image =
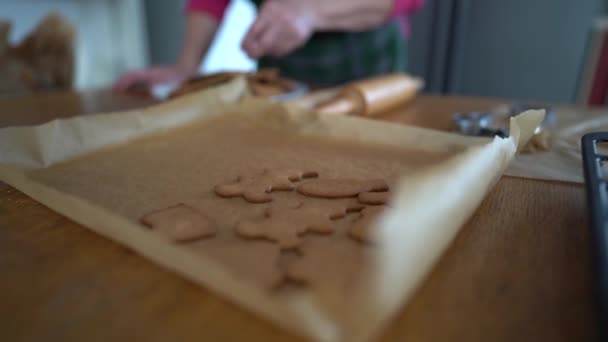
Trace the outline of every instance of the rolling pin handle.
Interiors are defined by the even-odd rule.
[[[355,103],[351,99],[341,96],[339,96],[319,106],[316,111],[321,114],[344,115],[349,115],[355,112],[356,108]]]

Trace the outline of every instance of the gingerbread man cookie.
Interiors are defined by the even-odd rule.
[[[307,196],[325,198],[341,198],[354,197],[363,192],[389,191],[389,188],[386,182],[382,179],[347,179],[317,179],[308,181],[301,184],[297,187],[297,191],[302,194]]]
[[[358,195],[358,199],[360,203],[370,205],[383,205],[387,203],[390,199],[390,192],[386,191],[384,192],[363,192]]]
[[[385,206],[375,206],[371,207],[367,207],[360,212],[358,220],[354,222],[353,226],[349,229],[349,235],[353,238],[359,241],[364,242],[372,243],[374,238],[374,234],[373,229],[377,219],[387,207]]]
[[[300,236],[310,231],[323,234],[330,234],[334,232],[334,221],[347,215],[347,213],[359,211],[364,208],[361,204],[354,202],[337,202],[335,203],[307,203],[295,208],[270,208],[266,209],[264,219],[260,221],[246,221],[238,224],[236,228],[237,235],[247,238],[263,238],[277,242],[282,249],[290,249],[299,246],[302,240]]]
[[[196,240],[214,235],[217,229],[212,221],[204,215],[188,205],[183,204],[179,204],[175,206],[160,210],[154,211],[143,216],[140,220],[141,223],[171,240],[175,242],[183,242]]]
[[[291,191],[296,187],[293,183],[305,178],[313,178],[319,175],[315,172],[307,171],[285,170],[274,171],[266,170],[259,174],[239,176],[236,182],[232,184],[219,185],[214,188],[216,194],[222,197],[242,197],[249,202],[254,203],[265,203],[273,200],[269,192],[276,191]]]

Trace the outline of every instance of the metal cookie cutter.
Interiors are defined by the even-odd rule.
[[[546,115],[542,124],[536,129],[535,134],[540,134],[542,131],[555,125],[557,119],[554,111],[548,107],[517,104],[510,106],[497,108],[488,112],[481,112],[459,113],[454,114],[452,119],[454,123],[456,131],[462,134],[472,136],[494,136],[509,137],[509,132],[510,118],[530,109],[546,109]]]
[[[460,133],[465,135],[474,136],[493,136],[500,133],[497,131],[492,131],[488,128],[490,127],[491,115],[490,113],[480,112],[473,112],[469,113],[457,113],[453,115],[453,120],[456,126],[456,130]]]

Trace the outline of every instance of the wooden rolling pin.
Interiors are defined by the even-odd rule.
[[[346,86],[339,92],[337,96],[316,106],[316,111],[323,114],[361,115],[368,116],[383,114],[404,104],[411,100],[423,86],[423,81],[419,79],[403,74],[393,74],[352,83]]]

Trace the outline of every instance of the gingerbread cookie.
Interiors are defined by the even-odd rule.
[[[282,249],[289,249],[297,247],[302,241],[300,236],[308,232],[314,232],[324,234],[330,234],[334,232],[334,220],[345,217],[347,213],[359,211],[364,208],[361,204],[354,202],[338,202],[334,203],[318,203],[314,204],[308,203],[296,208],[268,208],[265,213],[264,220],[254,222],[250,221],[243,222],[237,225],[236,232],[241,236],[247,238],[263,238],[277,242]]]
[[[269,192],[276,191],[291,191],[295,187],[293,183],[305,178],[313,178],[319,175],[315,172],[306,171],[286,170],[274,171],[266,170],[261,173],[256,175],[247,175],[238,177],[236,183],[224,185],[215,186],[215,193],[222,197],[242,197],[249,202],[254,203],[265,203],[273,200]]]
[[[151,212],[143,216],[140,220],[141,223],[171,240],[177,242],[183,242],[196,240],[214,235],[217,229],[211,220],[204,215],[188,205],[182,204],[164,209]]]
[[[359,241],[364,242],[372,243],[374,238],[374,233],[373,231],[375,222],[381,214],[388,207],[384,206],[375,206],[371,207],[367,207],[360,212],[360,216],[358,220],[354,222],[353,226],[349,229],[349,235],[353,238]]]
[[[301,184],[297,187],[297,191],[304,195],[313,197],[330,198],[341,198],[354,197],[363,192],[388,191],[389,188],[386,182],[382,179],[371,179],[367,180],[359,179],[314,179]]]
[[[363,204],[372,205],[383,205],[387,203],[390,199],[391,194],[387,191],[383,192],[363,192],[358,195],[358,201]]]

